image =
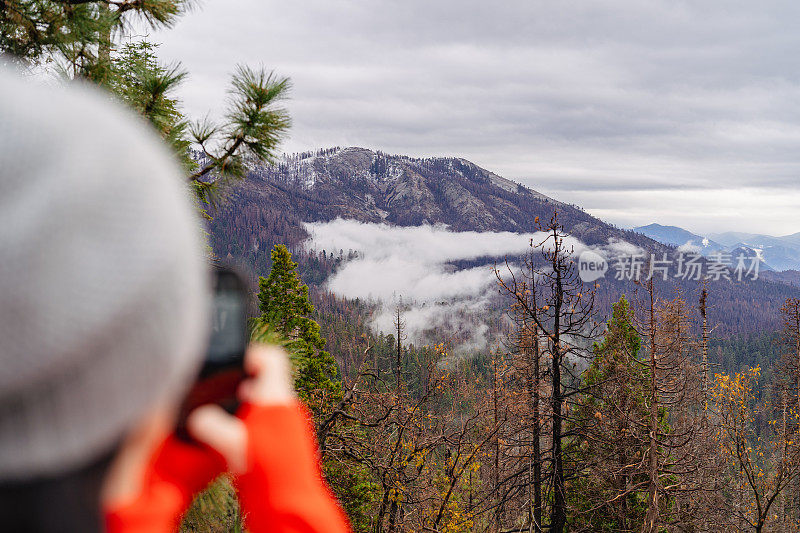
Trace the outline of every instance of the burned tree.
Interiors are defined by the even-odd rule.
[[[679,293],[669,300],[656,295],[653,277],[643,283],[645,294],[639,324],[646,342],[646,354],[641,363],[646,368],[649,380],[646,395],[648,407],[647,420],[647,510],[642,532],[660,531],[665,525],[686,524],[703,525],[710,513],[700,511],[699,504],[709,504],[708,498],[713,497],[713,472],[712,431],[706,416],[706,384],[703,379],[707,368],[707,357],[698,365],[691,357],[696,350],[696,343],[690,334],[691,316],[689,307]],[[705,303],[706,292],[704,287],[701,302]]]
[[[567,517],[565,479],[564,434],[566,401],[578,391],[577,358],[587,356],[587,344],[593,338],[596,327],[594,320],[594,291],[587,288],[580,279],[573,257],[573,249],[556,213],[546,225],[538,225],[543,235],[539,241],[531,240],[531,253],[525,258],[522,272],[516,272],[508,263],[503,273],[496,269],[500,290],[511,297],[524,318],[537,328],[542,340],[541,353],[550,360],[551,411],[550,416],[551,441],[550,446],[550,487],[552,491],[549,531],[559,533],[564,532]],[[541,257],[536,257],[537,250]]]
[[[397,389],[399,391],[401,387],[402,377],[402,341],[406,339],[405,328],[406,330],[406,324],[402,317],[401,301],[395,308],[395,315],[393,324],[396,334],[396,348],[394,369]]]
[[[782,322],[780,341],[782,348],[781,369],[784,376],[784,386],[787,396],[792,393],[794,400],[790,403],[794,404],[789,417],[795,419],[800,415],[800,298],[787,298],[780,310]],[[787,513],[800,524],[800,481],[794,481],[794,505],[789,505],[795,511]],[[800,424],[794,430],[795,435],[794,440],[800,440]]]
[[[504,440],[509,448],[505,455],[503,483],[495,482],[496,497],[500,505],[513,501],[515,505],[512,511],[525,525],[526,530],[540,533],[543,529],[543,485],[545,481],[543,474],[544,459],[542,449],[544,433],[547,428],[542,422],[544,411],[541,404],[549,395],[544,382],[545,376],[538,325],[524,311],[537,309],[535,291],[531,291],[524,280],[521,286],[521,297],[529,302],[524,307],[517,303],[511,305],[508,315],[514,326],[507,340],[509,374],[505,382],[507,409],[510,413],[508,423],[502,428]],[[531,277],[533,273],[529,271],[527,276]]]

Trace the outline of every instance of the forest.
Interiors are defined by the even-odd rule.
[[[795,531],[800,521],[800,452],[797,433],[800,428],[800,299],[787,298],[779,313],[780,331],[760,336],[713,338],[707,311],[715,297],[711,284],[701,286],[699,301],[687,301],[679,291],[669,297],[659,296],[654,278],[641,282],[634,293],[621,296],[608,311],[600,308],[594,288],[580,281],[571,250],[563,246],[564,228],[555,216],[544,227],[548,240],[532,244],[520,270],[497,268],[497,283],[506,304],[504,342],[488,353],[454,358],[447,343],[419,346],[406,342],[402,307],[397,307],[395,334],[376,334],[369,328],[369,303],[346,300],[320,290],[310,292],[285,246],[274,247],[270,275],[260,280],[260,322],[269,323],[303,309],[320,325],[315,339],[298,339],[296,385],[313,412],[325,476],[347,512],[355,531]],[[187,531],[207,522],[193,518],[196,508],[187,516]],[[280,332],[291,339],[305,327]],[[198,501],[221,496],[213,489]],[[305,308],[291,303],[297,297],[309,304]],[[272,286],[288,292],[278,298]]]

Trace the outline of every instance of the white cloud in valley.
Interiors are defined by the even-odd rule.
[[[552,249],[552,240],[543,232],[524,234],[508,232],[455,232],[442,225],[429,225],[405,227],[338,219],[328,222],[304,223],[309,236],[304,245],[307,249],[343,257],[343,262],[325,284],[328,289],[339,296],[370,301],[378,306],[371,323],[374,330],[389,334],[394,332],[395,309],[400,305],[409,341],[417,343],[451,341],[457,352],[485,349],[495,342],[487,337],[489,328],[486,319],[487,306],[499,293],[494,268],[496,263],[502,277],[508,276],[508,266],[518,274],[522,257],[531,252],[531,240],[542,249]],[[591,249],[609,261],[617,257],[642,254],[643,250],[628,242],[613,238],[601,246],[588,246],[568,234],[563,239],[564,249],[572,251],[576,259],[584,250]],[[453,262],[483,260],[480,266],[467,267]],[[433,331],[448,332],[449,339],[426,335]]]
[[[310,236],[305,247],[337,254],[342,251],[345,257],[353,250],[358,256],[345,262],[327,282],[327,288],[341,296],[371,300],[381,305],[373,320],[374,328],[387,334],[393,331],[393,314],[401,299],[405,309],[403,315],[409,337],[414,342],[426,342],[424,331],[438,327],[445,331],[452,331],[461,337],[460,348],[480,349],[486,345],[485,333],[487,328],[480,316],[491,296],[497,292],[495,275],[491,264],[458,270],[450,265],[452,261],[473,260],[485,257],[508,258],[514,263],[529,250],[530,239],[543,240],[544,234],[519,234],[508,232],[453,232],[442,226],[400,227],[338,219],[330,222],[305,224]],[[577,240],[569,239],[570,244],[581,247]]]

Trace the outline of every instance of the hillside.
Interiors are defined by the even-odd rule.
[[[319,287],[347,256],[306,252],[299,245],[308,236],[302,222],[329,221],[338,218],[402,226],[445,224],[455,231],[496,231],[529,232],[535,230],[535,218],[547,220],[556,208],[566,230],[586,243],[602,245],[614,240],[626,241],[654,253],[674,249],[634,231],[626,231],[603,222],[575,206],[568,205],[501,177],[466,160],[453,158],[417,159],[386,154],[362,148],[333,148],[284,158],[275,165],[256,167],[244,181],[233,189],[227,202],[211,214],[210,233],[214,251],[220,258],[247,262],[257,274],[265,274],[269,267],[269,252],[274,244],[287,244],[295,251],[305,282]],[[723,281],[712,284],[712,306],[709,317],[717,324],[716,334],[749,333],[775,329],[778,324],[778,310],[786,297],[800,295],[800,290],[781,280],[760,279],[756,282],[739,283]],[[632,294],[637,288],[631,283],[607,279],[597,292],[602,312],[606,312],[621,293]],[[662,295],[672,297],[679,291],[689,303],[696,302],[698,282],[670,280],[661,286]],[[458,269],[475,265],[459,262],[451,267]]]
[[[362,148],[334,148],[287,157],[274,166],[258,166],[233,193],[233,201],[216,214],[212,233],[228,230],[235,234],[236,240],[215,239],[215,248],[223,254],[240,255],[243,251],[236,246],[258,247],[275,242],[298,244],[306,235],[299,227],[299,221],[327,221],[338,217],[366,222],[383,222],[397,225],[446,224],[454,230],[531,232],[535,230],[535,218],[549,219],[555,208],[569,232],[588,244],[604,244],[611,238],[627,241],[647,249],[663,249],[660,244],[642,235],[609,225],[574,206],[565,204],[495,174],[463,159],[451,158],[434,158],[418,159],[382,153]]]

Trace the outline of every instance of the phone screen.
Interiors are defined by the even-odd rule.
[[[213,364],[224,364],[232,361],[241,356],[245,349],[246,337],[243,333],[246,329],[246,304],[240,291],[234,290],[221,289],[216,292],[213,299],[211,334],[207,353],[206,362]]]
[[[201,378],[232,366],[241,366],[248,341],[247,317],[248,295],[244,281],[236,272],[222,267],[217,267],[214,272],[214,293],[212,301],[210,332],[210,337],[204,366],[201,374]]]

